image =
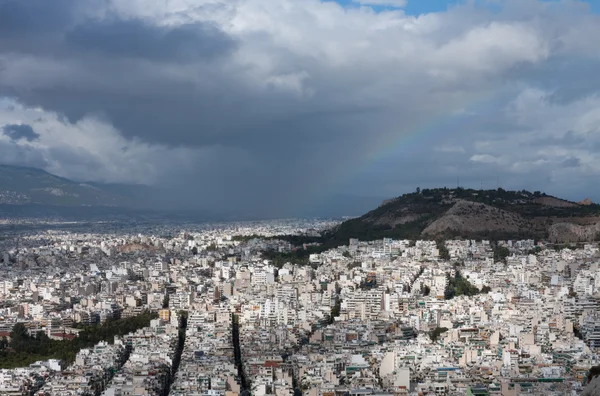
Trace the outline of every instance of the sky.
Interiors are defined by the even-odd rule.
[[[454,7],[467,5],[468,4],[475,5],[493,10],[500,10],[503,0],[494,1],[484,0],[325,0],[328,1],[334,1],[342,6],[346,8],[359,8],[363,6],[367,6],[379,12],[387,10],[400,9],[407,15],[412,16],[417,16],[425,14],[445,12]],[[596,0],[580,0],[586,6],[590,12],[596,13],[600,13],[600,2]],[[540,0],[549,3],[560,3],[560,0]]]
[[[147,184],[172,191],[173,204],[271,217],[299,215],[342,204],[344,200],[393,197],[420,187],[466,187],[540,190],[576,201],[590,197],[599,202],[600,146],[600,6],[597,1],[485,0],[444,1],[432,0],[59,0],[0,0],[0,159],[1,163],[38,167],[67,178],[84,181]]]

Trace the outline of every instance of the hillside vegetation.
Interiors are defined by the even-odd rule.
[[[151,320],[159,317],[155,312],[144,312],[138,316],[115,320],[110,320],[100,325],[84,327],[77,337],[70,341],[58,341],[49,338],[43,330],[31,336],[23,323],[17,323],[13,328],[10,334],[10,341],[5,337],[0,340],[0,368],[3,369],[27,366],[37,361],[52,359],[60,359],[65,367],[74,361],[77,353],[84,348],[89,348],[101,341],[113,342],[115,336],[122,336],[128,333],[144,327],[149,326]]]
[[[377,208],[358,218],[348,220],[324,236],[323,243],[329,247],[347,243],[349,238],[358,238],[362,240],[371,240],[387,237],[407,239],[465,238],[478,239],[550,239],[555,242],[575,242],[595,240],[600,229],[600,205],[588,202],[580,204],[547,195],[540,192],[496,190],[484,190],[439,188],[419,190],[385,202]]]

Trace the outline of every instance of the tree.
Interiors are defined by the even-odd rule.
[[[191,251],[193,255],[197,255],[198,253],[198,248],[195,246],[194,246]]]
[[[439,255],[442,260],[449,261],[450,259],[450,255],[448,249],[446,248],[444,240],[440,239],[439,238],[436,242],[437,248],[439,252]]]
[[[472,296],[480,293],[480,291],[477,287],[470,283],[468,279],[463,277],[460,271],[456,271],[455,276],[451,278],[448,273],[448,281],[445,293],[445,298],[446,300],[454,298],[455,296],[459,296],[463,295],[468,296]]]
[[[334,306],[331,310],[331,311],[328,322],[330,324],[332,324],[334,320],[334,318],[338,317],[340,315],[341,307],[341,301],[339,297],[340,296],[337,296],[335,302]]]
[[[218,248],[216,244],[211,244],[206,247],[206,251],[217,251],[218,249]]]
[[[0,368],[12,368],[26,366],[38,360],[57,359],[62,360],[66,366],[73,361],[78,351],[83,348],[88,348],[101,341],[112,341],[116,335],[121,336],[143,327],[147,327],[152,319],[156,318],[158,314],[146,311],[137,316],[123,319],[110,319],[101,325],[91,326],[78,326],[81,330],[75,339],[62,341],[50,339],[44,331],[38,332],[34,336],[30,336],[23,324],[19,324],[12,329],[11,336],[15,337],[9,342],[5,339],[0,341],[0,345],[8,345],[14,350],[9,353],[5,350],[0,350]]]
[[[351,256],[350,252],[346,251],[344,251],[342,255],[343,255],[343,257],[347,258],[351,258]]]
[[[13,328],[10,334],[10,338],[11,340],[10,345],[13,349],[17,350],[25,343],[30,339],[29,335],[26,327],[24,323],[16,323]]]
[[[416,193],[419,194],[421,193],[421,191],[420,187],[417,187],[416,189]]]
[[[169,294],[165,294],[165,296],[162,303],[162,308],[165,309],[169,308],[170,299]]]
[[[484,285],[481,290],[481,293],[487,294],[488,293],[492,290],[490,286]]]
[[[44,340],[48,338],[47,333],[42,330],[38,330],[40,331],[36,332],[35,338],[38,340]]]
[[[421,290],[423,296],[429,296],[430,294],[430,287],[428,286],[423,284]]]
[[[510,254],[510,252],[508,248],[503,246],[500,246],[496,244],[493,249],[494,261],[495,262],[502,262],[506,263],[506,259]]]
[[[432,342],[436,342],[440,335],[448,331],[448,329],[444,327],[436,327],[435,329],[429,332],[429,335]]]

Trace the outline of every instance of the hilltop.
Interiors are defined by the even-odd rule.
[[[324,236],[325,244],[332,245],[346,243],[351,238],[370,240],[387,237],[413,239],[420,238],[428,239],[443,238],[497,239],[546,239],[556,242],[579,242],[596,240],[600,232],[600,205],[592,203],[589,199],[581,203],[577,203],[551,196],[541,192],[496,190],[485,190],[437,188],[418,190],[384,202],[377,208],[359,217],[346,221]]]

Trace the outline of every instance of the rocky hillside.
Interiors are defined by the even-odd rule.
[[[600,240],[600,221],[594,224],[586,225],[582,225],[566,222],[556,222],[549,227],[548,238],[551,242],[569,242],[592,241],[596,241]]]
[[[444,189],[426,189],[385,201],[382,205],[361,217],[349,220],[343,223],[325,237],[328,244],[347,243],[347,238],[357,238],[369,240],[385,237],[404,238],[453,238],[458,237],[480,239],[515,239],[519,238],[548,239],[554,242],[573,242],[597,240],[600,229],[600,205],[594,204],[587,200],[581,204],[550,196],[540,192],[494,190]]]
[[[458,233],[462,234],[477,233],[486,233],[490,232],[494,233],[517,234],[520,230],[533,227],[530,223],[520,215],[478,202],[472,202],[464,200],[459,200],[445,213],[426,227],[422,232],[422,235],[438,235],[446,233]]]
[[[148,194],[150,188],[143,186],[137,186],[113,184],[87,183],[82,183],[56,176],[39,169],[23,167],[0,165],[0,204],[21,205],[39,204],[44,205],[71,206],[106,206],[119,207],[134,206],[140,199]]]

